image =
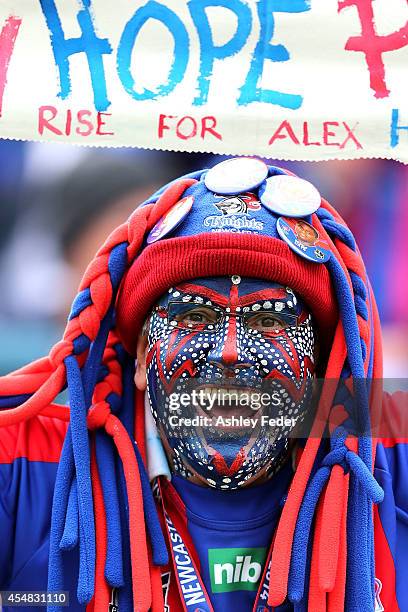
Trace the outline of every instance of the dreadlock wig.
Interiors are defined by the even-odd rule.
[[[315,612],[373,610],[374,597],[373,503],[378,503],[384,494],[372,475],[375,446],[372,436],[351,434],[350,422],[357,431],[368,431],[370,402],[373,394],[367,381],[382,377],[382,359],[378,315],[365,268],[351,231],[336,211],[323,198],[315,212],[303,216],[325,243],[328,254],[320,264],[302,257],[281,238],[278,213],[261,206],[259,231],[233,231],[226,221],[222,231],[212,231],[212,214],[227,219],[224,201],[205,185],[206,169],[181,178],[160,189],[111,234],[88,267],[75,297],[63,338],[52,349],[48,356],[0,379],[0,426],[16,424],[41,414],[68,421],[54,492],[50,541],[48,591],[63,591],[66,565],[74,554],[79,560],[77,599],[90,610],[107,610],[112,586],[118,591],[120,611],[163,611],[160,567],[168,562],[168,554],[146,471],[146,449],[143,393],[136,390],[133,381],[137,338],[148,312],[165,290],[182,281],[201,277],[237,274],[282,283],[298,293],[311,310],[318,325],[325,360],[324,385],[313,430],[305,443],[276,531],[271,564],[268,606],[277,606],[289,599],[295,609]],[[153,228],[181,199],[190,198],[191,210],[175,230],[154,241],[147,240]],[[263,184],[231,202],[234,208],[256,206],[264,188]],[[347,381],[354,398],[351,407],[343,391],[339,394],[338,381]],[[69,407],[52,402],[65,387],[69,394]],[[268,167],[268,177],[291,174],[279,168]],[[47,609],[56,612],[60,607],[51,604]],[[322,435],[329,429],[329,441]]]

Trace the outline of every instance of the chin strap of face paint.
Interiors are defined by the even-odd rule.
[[[79,556],[78,600],[97,612],[108,607],[111,587],[118,588],[120,611],[163,611],[163,604],[159,565],[167,563],[167,552],[144,466],[144,436],[142,403],[134,397],[132,360],[123,350],[115,334],[114,308],[118,286],[125,272],[139,253],[146,234],[196,179],[186,178],[173,183],[163,191],[157,201],[138,208],[128,221],[114,231],[88,267],[74,302],[63,339],[51,351],[49,356],[0,379],[0,407],[9,409],[0,413],[0,426],[14,424],[42,414],[67,419],[67,408],[52,403],[67,383],[70,399],[70,421],[58,469],[53,503],[48,591],[63,590],[65,575],[64,561],[74,553]],[[325,447],[322,425],[317,424],[305,447],[278,526],[272,559],[269,604],[277,606],[289,597],[296,610],[326,611],[371,609],[374,600],[373,535],[371,512],[372,501],[379,502],[382,494],[372,477],[372,450],[370,437],[353,439],[341,425],[333,431],[329,453]],[[357,408],[350,416],[353,422],[368,424],[368,394],[365,377],[381,378],[381,360],[378,354],[378,320],[363,266],[351,233],[331,206],[324,202],[311,221],[331,246],[332,256],[327,264],[340,306],[340,316],[327,369],[319,410],[325,424],[337,396],[333,379],[352,377]]]

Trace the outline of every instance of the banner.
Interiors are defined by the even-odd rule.
[[[253,155],[294,160],[351,159],[365,157],[393,158],[408,163],[408,0],[170,0],[114,0],[3,0],[0,7],[0,137],[99,146],[133,146],[159,149]]]

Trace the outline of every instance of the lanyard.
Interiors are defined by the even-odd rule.
[[[173,562],[175,568],[178,587],[183,606],[184,612],[214,612],[214,610],[204,584],[190,553],[181,535],[174,524],[165,508],[164,498],[161,490],[160,479],[158,479],[159,487],[159,493],[164,515]],[[267,605],[269,590],[271,558],[272,552],[272,544],[266,560],[265,566],[252,611],[253,612],[271,612],[275,609]]]
[[[214,612],[212,605],[201,578],[182,538],[178,531],[172,522],[168,514],[165,511],[165,518],[171,549],[180,594],[182,598],[184,610],[187,612]]]

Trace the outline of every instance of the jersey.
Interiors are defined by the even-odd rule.
[[[67,423],[56,418],[37,416],[27,421],[0,429],[0,554],[0,590],[46,590],[47,585],[49,541],[53,492],[58,463]],[[384,438],[377,446],[374,475],[385,491],[384,501],[374,508],[375,572],[376,580],[376,612],[395,612],[408,610],[408,582],[405,577],[408,564],[408,439]],[[175,486],[168,486],[181,502],[181,507],[169,511],[175,522],[180,521],[183,538],[210,592],[224,606],[224,598],[244,596],[254,592],[249,590],[212,593],[211,572],[208,562],[210,549],[235,548],[222,536],[222,547],[214,543],[214,524],[209,525],[208,536],[205,543],[200,543],[200,526],[193,514],[200,516],[197,507],[197,499],[193,499],[189,484],[180,486],[176,479]],[[161,569],[167,612],[179,612],[183,607],[173,561]],[[65,555],[67,578],[64,588],[70,592],[70,612],[83,612],[86,608],[76,602],[76,582],[78,574],[78,558],[75,550]],[[246,548],[264,548],[264,539],[241,539],[235,507],[228,510],[239,542]],[[398,405],[406,404],[406,395],[385,396],[386,410],[398,410]],[[279,512],[279,504],[285,493],[278,492],[271,503],[271,521],[275,527]],[[204,517],[212,518],[210,495],[215,492],[210,489],[204,493],[207,501],[203,505]],[[233,605],[234,612],[250,612],[251,602],[247,599],[244,608]],[[231,574],[231,569],[218,570],[222,585]],[[164,531],[166,527],[163,513],[159,503],[158,509]],[[44,612],[44,607],[30,607],[31,612]],[[214,564],[223,562],[217,552],[213,558]],[[251,573],[249,562],[259,563],[252,556],[245,569]],[[244,559],[236,578],[241,578]],[[236,557],[243,556],[236,553],[234,565],[241,563]],[[217,516],[221,506],[213,509]],[[265,539],[271,536],[264,531]]]
[[[270,481],[262,485],[236,491],[221,491],[199,486],[179,476],[173,477],[172,484],[175,490],[171,493],[173,511],[184,516],[188,532],[191,537],[201,576],[215,612],[226,612],[239,609],[252,610],[264,568],[267,555],[289,484],[293,474],[289,461]],[[169,496],[170,484],[164,487],[164,494]]]

